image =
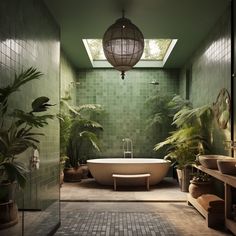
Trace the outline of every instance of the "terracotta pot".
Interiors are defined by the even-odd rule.
[[[189,192],[193,198],[197,198],[204,194],[212,193],[213,191],[212,182],[210,181],[202,182],[191,180],[190,183],[189,188]]]
[[[85,164],[80,164],[82,165],[78,168],[82,169],[82,179],[87,179],[88,178],[89,170],[87,165]]]
[[[64,181],[67,182],[80,182],[82,178],[82,169],[78,167],[74,167],[76,168],[65,168],[64,171]]]

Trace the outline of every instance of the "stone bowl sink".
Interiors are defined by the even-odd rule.
[[[200,155],[198,158],[199,161],[201,165],[207,168],[212,169],[218,169],[217,160],[224,160],[228,159],[232,160],[232,157],[221,155]]]
[[[228,159],[224,160],[223,159],[217,160],[217,163],[219,171],[224,174],[232,175],[236,175],[236,159],[234,158],[230,158],[233,160]]]

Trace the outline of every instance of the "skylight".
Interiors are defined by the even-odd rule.
[[[143,54],[140,61],[139,61],[135,67],[163,67],[170,54],[174,47],[177,41],[176,39],[145,39],[145,45]],[[93,67],[111,67],[111,66],[106,60],[105,56],[103,52],[102,43],[102,39],[82,39]]]

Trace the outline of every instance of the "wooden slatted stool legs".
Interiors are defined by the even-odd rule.
[[[140,178],[145,178],[146,182],[146,186],[147,190],[149,190],[150,180],[150,174],[148,173],[144,174],[130,174],[132,175],[124,174],[114,174],[112,175],[114,186],[114,188],[115,192],[117,188],[117,184],[116,179],[118,178],[125,179]]]
[[[114,191],[116,191],[116,178],[112,178],[114,179]]]
[[[147,185],[147,189],[149,192],[149,184],[150,176],[147,176],[147,181],[146,179]]]

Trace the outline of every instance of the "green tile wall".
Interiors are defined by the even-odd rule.
[[[216,101],[217,95],[222,88],[226,88],[230,93],[231,87],[231,83],[230,81],[231,77],[230,73],[231,59],[230,53],[231,53],[230,24],[230,8],[219,20],[201,45],[196,51],[184,68],[181,70],[180,83],[180,92],[184,97],[186,94],[186,69],[192,69],[192,77],[189,88],[191,101],[195,107],[207,104],[211,104]],[[221,129],[214,123],[213,138],[213,145],[214,147],[212,151],[215,153],[230,154],[230,150],[225,150],[224,140],[230,140],[230,127],[224,130]]]
[[[49,112],[56,114],[59,112],[59,73],[60,51],[60,33],[56,23],[41,0],[2,0],[0,3],[0,86],[5,86],[11,83],[15,73],[19,73],[23,69],[29,68],[31,66],[35,67],[44,74],[42,79],[38,81],[33,81],[24,86],[19,93],[15,93],[10,102],[10,108],[30,109],[31,102],[38,96],[47,96],[51,99],[51,103],[56,104]],[[30,174],[27,187],[20,196],[18,203],[20,208],[31,209],[39,209],[43,210],[40,214],[45,217],[38,218],[38,222],[34,223],[34,218],[30,223],[26,222],[23,226],[25,229],[24,234],[29,236],[32,230],[39,235],[47,235],[52,228],[59,222],[59,186],[58,182],[59,170],[59,123],[57,119],[53,119],[46,128],[39,130],[46,135],[41,137],[39,146],[40,154],[40,169],[30,172]],[[28,166],[30,158],[33,150],[29,150],[19,158]],[[44,227],[40,224],[40,220],[44,221]],[[22,197],[25,203],[22,204]],[[19,232],[14,235],[21,235]],[[44,210],[48,213],[44,215]],[[51,210],[53,208],[53,215]]]
[[[60,87],[60,97],[64,98],[70,96],[71,98],[70,102],[73,104],[75,103],[76,99],[76,87],[78,86],[76,83],[76,77],[77,77],[75,68],[73,66],[69,60],[68,59],[65,53],[61,49],[60,62],[60,82],[61,80]]]
[[[145,132],[146,123],[146,115],[148,111],[148,107],[145,107],[145,100],[158,93],[162,95],[173,94],[178,93],[178,70],[139,69],[134,69],[131,71],[127,72],[125,80],[121,80],[119,72],[113,69],[96,69],[92,70],[87,70],[78,72],[77,79],[81,84],[77,87],[77,95],[76,100],[79,105],[86,103],[94,103],[101,104],[105,110],[105,114],[100,121],[104,127],[104,131],[102,137],[102,152],[99,156],[106,157],[123,157],[122,140],[124,138],[131,138],[133,142],[134,152],[134,157],[152,157],[156,156],[152,149],[156,141],[151,138],[148,133]],[[153,81],[157,81],[161,84],[157,86],[149,83]]]

